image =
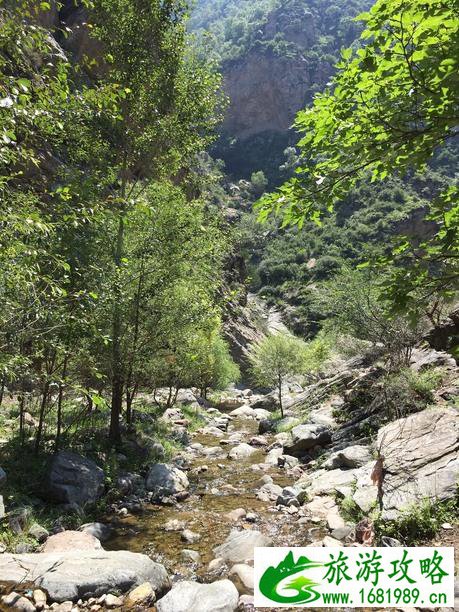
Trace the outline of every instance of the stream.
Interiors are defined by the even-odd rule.
[[[198,579],[206,582],[216,578],[209,572],[207,566],[216,556],[212,550],[224,542],[232,529],[250,529],[259,531],[270,538],[274,546],[299,546],[307,543],[307,531],[313,525],[303,524],[299,530],[297,508],[276,507],[275,501],[261,501],[257,496],[257,491],[263,483],[258,481],[265,475],[271,476],[274,483],[283,487],[291,485],[294,479],[282,468],[264,463],[266,456],[266,447],[258,449],[248,457],[236,460],[228,459],[228,452],[239,442],[249,442],[252,437],[258,434],[258,420],[233,417],[223,438],[198,432],[192,435],[191,445],[184,450],[193,452],[188,476],[190,483],[190,496],[183,501],[170,506],[153,504],[146,507],[141,514],[125,516],[111,521],[115,534],[104,546],[107,550],[126,550],[145,553],[165,566],[174,578]],[[182,527],[201,535],[200,540],[191,544],[181,540],[181,531],[166,531],[164,527],[171,520],[183,522]],[[183,549],[198,551],[200,557],[200,563],[184,562],[181,555]],[[226,513],[241,508],[249,515],[233,521]],[[265,434],[268,444],[275,442],[274,434]],[[233,441],[229,444],[228,438],[233,436]]]

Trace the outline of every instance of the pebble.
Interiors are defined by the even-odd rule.
[[[34,604],[27,599],[14,591],[9,594],[1,598],[2,603],[7,607],[24,612],[35,612],[36,609]]]
[[[139,605],[146,605],[155,601],[155,594],[153,588],[149,582],[145,582],[134,589],[127,595],[125,603],[127,607],[132,606]]]
[[[106,607],[110,608],[114,608],[121,607],[123,604],[123,599],[112,594],[108,594],[105,599],[105,603]]]
[[[246,516],[246,512],[245,509],[241,508],[237,508],[225,514],[224,517],[229,520],[235,522]]]
[[[189,543],[194,543],[198,542],[201,538],[201,535],[194,532],[188,529],[186,529],[182,531],[181,536],[182,541]]]
[[[47,596],[45,592],[43,590],[39,589],[35,589],[33,592],[33,599],[37,610],[41,610],[46,606],[47,600]]]
[[[209,563],[208,567],[208,571],[211,572],[215,572],[220,570],[226,567],[225,559],[221,558],[215,558]]]
[[[183,549],[181,552],[181,557],[182,561],[196,563],[200,563],[201,558],[199,552],[193,550],[187,549]]]

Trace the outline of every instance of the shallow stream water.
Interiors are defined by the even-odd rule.
[[[115,526],[115,536],[103,546],[112,550],[127,550],[147,553],[155,560],[164,564],[172,575],[205,578],[208,564],[215,556],[213,549],[224,542],[232,529],[254,529],[268,535],[276,546],[298,546],[307,544],[307,532],[311,525],[298,525],[298,516],[282,512],[274,502],[260,501],[256,495],[260,478],[265,474],[271,475],[275,484],[282,486],[292,485],[292,478],[287,476],[285,470],[274,466],[259,467],[264,463],[266,453],[264,449],[259,449],[248,458],[235,461],[227,458],[229,450],[236,444],[220,446],[220,438],[196,433],[191,442],[198,442],[208,447],[221,447],[221,456],[215,457],[200,456],[194,459],[189,473],[190,487],[190,496],[185,500],[172,506],[150,505],[140,514],[118,519],[111,524]],[[241,442],[248,442],[258,431],[258,421],[243,419],[234,419],[230,423],[226,437],[234,433],[242,433]],[[164,524],[173,519],[186,522],[186,528],[198,534],[202,537],[197,543],[189,544],[182,541],[180,531],[164,531]],[[243,518],[235,522],[226,517],[226,513],[241,507],[247,512],[256,514],[256,522],[249,522]],[[184,549],[191,549],[200,553],[201,563],[191,565],[182,561],[180,552]],[[197,474],[197,467],[208,466],[207,470]],[[274,441],[268,436],[269,442]]]

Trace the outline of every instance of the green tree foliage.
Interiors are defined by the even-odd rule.
[[[254,379],[258,384],[276,387],[278,391],[278,400],[282,417],[283,416],[282,386],[285,381],[286,377],[304,373],[306,370],[310,356],[307,345],[301,339],[285,334],[269,334],[253,348],[250,358],[252,365],[252,374]]]
[[[46,23],[47,3],[12,3],[0,12],[0,299],[0,402],[6,387],[17,394],[20,410],[20,433],[24,441],[24,414],[26,410],[37,418],[36,451],[53,438],[56,449],[75,429],[92,418],[95,406],[102,411],[111,403],[111,441],[119,443],[121,412],[130,422],[134,397],[140,389],[151,389],[157,382],[149,378],[157,355],[181,350],[180,341],[193,334],[218,334],[220,321],[217,295],[220,286],[222,261],[227,242],[222,235],[219,218],[198,195],[205,179],[196,176],[195,156],[207,145],[220,114],[216,109],[220,79],[213,66],[196,58],[187,48],[186,5],[181,2],[98,0],[84,2],[85,20],[80,26],[96,54],[76,62],[70,46],[67,57],[49,30],[38,23]],[[58,30],[54,34],[59,40],[67,34]]]
[[[280,188],[279,192],[264,198],[259,205],[260,218],[264,219],[271,213],[283,214],[285,224],[295,224],[301,227],[307,219],[319,222],[322,216],[344,199],[358,182],[370,176],[372,180],[384,180],[390,175],[424,167],[435,151],[455,135],[458,121],[458,96],[457,59],[459,55],[459,24],[457,3],[448,1],[408,2],[401,0],[389,3],[379,0],[369,13],[361,15],[366,27],[361,38],[365,46],[355,52],[350,49],[344,50],[332,88],[317,96],[312,107],[298,114],[295,127],[304,134],[300,142],[302,160],[296,176]],[[448,291],[457,279],[457,189],[452,185],[432,207],[429,217],[438,224],[440,230],[415,253],[425,259],[417,267],[413,267],[405,290],[395,283],[392,295],[405,304],[431,273],[437,276],[437,286]],[[395,254],[406,256],[412,242],[408,241]]]
[[[398,371],[403,366],[409,367],[413,347],[420,341],[422,334],[422,324],[413,325],[407,317],[402,315],[391,316],[381,292],[381,288],[373,274],[367,269],[361,270],[343,270],[341,274],[330,281],[322,285],[316,297],[317,301],[321,302],[323,311],[330,324],[335,327],[338,333],[347,334],[357,339],[369,342],[374,346],[382,347],[390,370]]]

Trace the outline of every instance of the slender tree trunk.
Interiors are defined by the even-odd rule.
[[[284,418],[283,406],[282,397],[282,378],[280,374],[278,377],[278,395],[280,410],[281,414],[281,418]]]
[[[87,396],[87,411],[88,415],[91,415],[93,411],[94,404],[93,400],[91,396],[88,391]]]
[[[6,376],[4,376],[1,381],[0,388],[0,407],[1,407],[3,400],[6,383]]]
[[[133,419],[132,407],[139,385],[135,384],[131,392],[126,384],[126,420],[128,424],[131,424]]]
[[[57,426],[55,444],[54,451],[56,454],[59,450],[61,436],[62,422],[62,408],[64,389],[65,380],[67,375],[68,355],[66,352],[64,359],[62,371],[62,378],[59,384],[59,390],[57,406]]]
[[[42,398],[40,406],[39,418],[39,422],[36,435],[34,451],[36,456],[38,455],[43,432],[44,424],[45,413],[48,400],[49,390],[49,381],[47,380],[43,386],[42,394]]]
[[[134,384],[134,388],[131,393],[131,388],[133,379],[134,363],[136,355],[138,342],[140,323],[140,305],[141,299],[144,268],[144,259],[142,257],[138,283],[135,300],[135,306],[134,329],[132,349],[126,381],[126,398],[127,402],[126,419],[128,424],[132,424],[132,403],[138,386]]]
[[[20,443],[22,447],[24,444],[24,415],[25,397],[23,393],[19,396],[19,429]]]
[[[124,208],[120,213],[118,224],[118,230],[116,246],[114,256],[117,276],[114,289],[113,317],[112,326],[112,388],[111,411],[109,439],[112,445],[119,445],[121,441],[120,424],[120,418],[122,411],[123,389],[124,385],[123,374],[123,365],[121,343],[122,320],[121,301],[121,292],[119,276],[121,269],[124,247],[124,234],[125,230],[124,217]]]

